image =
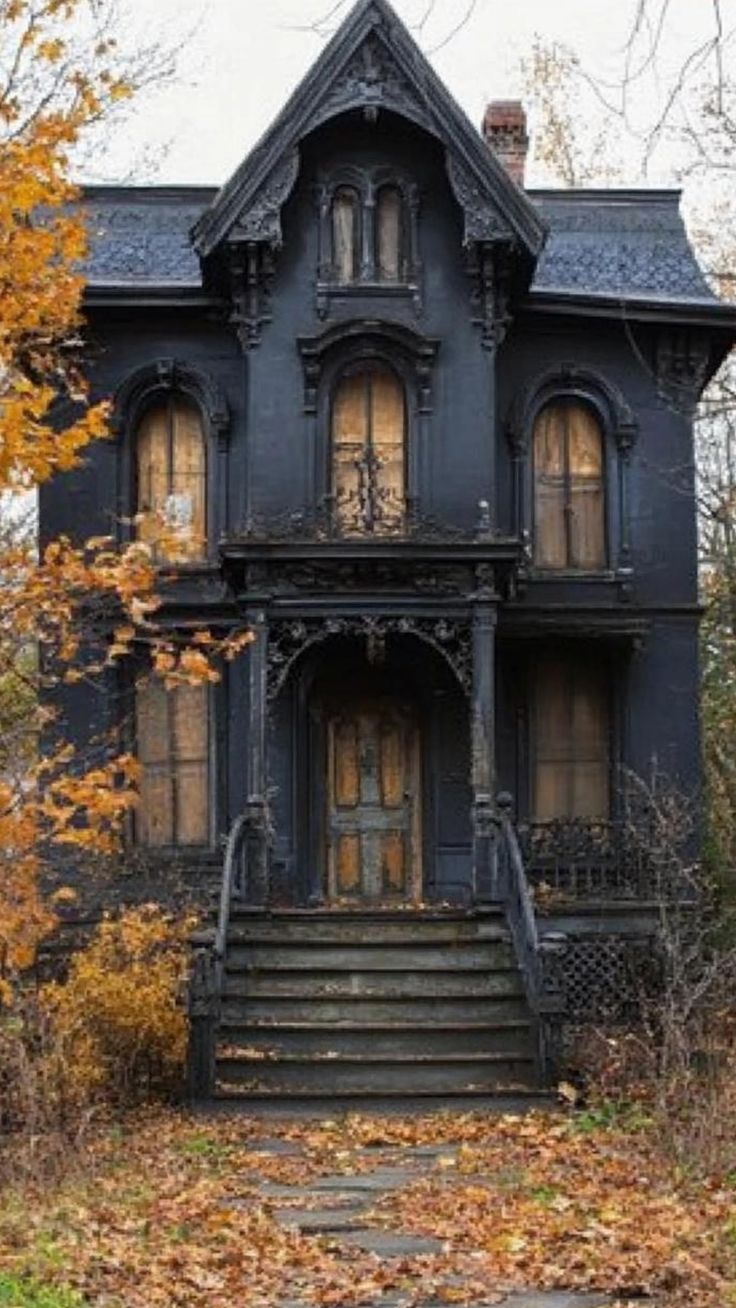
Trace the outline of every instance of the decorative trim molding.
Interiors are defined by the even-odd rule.
[[[506,436],[513,454],[522,455],[526,453],[537,414],[545,404],[556,398],[574,397],[584,400],[596,409],[606,432],[612,436],[620,451],[629,452],[638,438],[639,425],[631,408],[620,390],[599,373],[590,369],[582,369],[573,363],[563,362],[541,374],[517,396],[508,413],[505,425]]]
[[[401,324],[373,319],[359,319],[352,322],[335,324],[316,337],[298,337],[298,347],[304,371],[304,412],[316,414],[320,381],[327,365],[333,358],[342,357],[347,362],[353,359],[384,359],[395,362],[397,351],[411,368],[417,386],[418,408],[420,414],[430,413],[432,408],[431,375],[440,343],[439,339],[424,336]]]
[[[196,366],[173,358],[158,358],[129,375],[117,389],[114,397],[110,425],[111,430],[118,438],[135,427],[144,407],[160,396],[178,393],[192,400],[202,410],[211,434],[222,448],[226,445],[230,427],[231,417],[227,400],[218,383],[207,373]]]

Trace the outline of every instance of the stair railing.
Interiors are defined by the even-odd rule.
[[[515,952],[522,975],[528,1001],[537,1025],[540,1069],[545,1084],[552,1084],[559,1072],[561,1028],[565,1010],[564,994],[560,983],[559,962],[566,949],[567,937],[562,933],[550,933],[540,936],[530,884],[526,872],[516,831],[512,820],[513,798],[503,792],[497,798],[499,837],[497,882],[499,897],[505,906]]]
[[[220,1020],[226,955],[232,904],[235,899],[246,901],[253,863],[260,882],[262,824],[253,806],[249,806],[233,822],[226,840],[216,928],[213,942],[195,949],[189,993],[190,1031],[188,1057],[188,1090],[190,1099],[199,1100],[211,1097],[215,1082],[215,1055],[217,1031]]]

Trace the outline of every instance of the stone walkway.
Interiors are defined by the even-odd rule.
[[[326,1236],[334,1247],[373,1253],[383,1260],[402,1259],[442,1253],[445,1247],[441,1241],[379,1227],[369,1215],[380,1200],[410,1183],[437,1165],[441,1157],[443,1166],[458,1153],[450,1145],[437,1146],[358,1147],[351,1153],[361,1171],[317,1177],[303,1184],[281,1184],[249,1176],[248,1180],[258,1180],[259,1190],[279,1222],[307,1234]],[[614,1300],[602,1294],[528,1291],[505,1293],[488,1286],[489,1298],[477,1300],[472,1308],[555,1308],[607,1308]],[[258,1153],[298,1157],[301,1152],[299,1145],[280,1139],[258,1141]],[[374,1301],[372,1308],[398,1308],[407,1301],[407,1297],[388,1293]],[[429,1299],[414,1303],[417,1308],[447,1308],[449,1297],[443,1300]],[[302,1303],[286,1299],[281,1308],[303,1308]]]

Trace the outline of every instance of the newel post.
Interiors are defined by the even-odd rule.
[[[189,1036],[187,1059],[187,1093],[190,1100],[194,1102],[210,1099],[214,1091],[215,1079],[215,1052],[220,1010],[220,991],[217,960],[212,949],[205,947],[195,951],[188,998]]]
[[[494,801],[495,787],[495,649],[497,610],[497,598],[493,584],[493,569],[483,564],[477,571],[477,584],[472,621],[473,668],[471,710],[471,778],[473,797],[473,887],[475,901],[481,903],[491,901],[497,896],[497,825]]]
[[[254,639],[248,650],[249,708],[246,778],[246,809],[249,819],[249,829],[246,847],[246,861],[244,894],[252,904],[263,904],[268,900],[269,884],[270,817],[268,802],[267,718],[268,708],[267,685],[269,628],[266,611],[259,608],[248,613],[247,622]]]

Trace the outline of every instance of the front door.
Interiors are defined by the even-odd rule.
[[[328,719],[327,838],[328,895],[331,900],[346,898],[368,901],[419,899],[421,892],[420,748],[418,727],[412,713],[389,699],[367,699],[333,711]]]

